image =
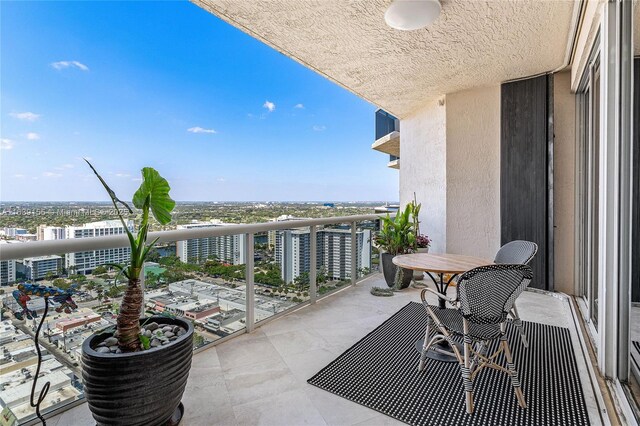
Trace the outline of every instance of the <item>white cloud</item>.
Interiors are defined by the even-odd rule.
[[[89,67],[84,64],[80,62],[76,61],[57,61],[59,62],[55,62],[51,63],[51,65],[54,69],[59,70],[65,69],[70,67],[77,68],[83,71],[89,71]]]
[[[0,149],[5,150],[9,150],[13,148],[14,144],[15,143],[11,140],[6,138],[1,138],[0,141]]]
[[[38,133],[32,132],[30,132],[26,134],[26,138],[29,140],[38,140],[40,139],[40,135]]]
[[[36,121],[42,115],[29,112],[23,112],[15,113],[17,112],[13,112],[8,114],[10,115],[10,116],[17,119],[27,121]]]
[[[218,182],[224,182],[227,180],[223,177],[220,177],[216,179]]]
[[[70,164],[63,164],[63,165],[59,167],[55,167],[54,169],[60,171],[61,171],[74,168],[74,165]]]
[[[186,130],[189,132],[199,134],[199,133],[210,134],[216,134],[217,132],[216,130],[212,129],[208,129],[197,126],[196,127],[192,127]]]
[[[299,103],[295,105],[294,108],[297,109],[303,109],[305,108],[303,104],[301,103]]]
[[[43,172],[42,176],[52,178],[62,177],[63,175],[59,173],[49,172]]]
[[[123,178],[127,177],[131,177],[131,175],[127,173],[115,173],[115,176],[118,177]]]
[[[262,107],[266,108],[269,112],[273,112],[276,108],[276,106],[273,102],[266,100]]]
[[[23,174],[22,174],[14,174],[13,177],[18,178],[23,178],[27,176]]]
[[[326,126],[322,125],[315,125],[311,127],[315,131],[322,131],[326,130]]]

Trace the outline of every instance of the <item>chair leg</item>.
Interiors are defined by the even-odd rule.
[[[501,339],[501,344],[504,349],[504,353],[507,363],[507,368],[509,372],[514,391],[519,404],[523,408],[527,408],[525,400],[521,387],[517,371],[514,364],[510,348],[506,339],[507,338],[503,336]]]
[[[465,335],[464,338],[464,363],[460,364],[464,387],[465,389],[465,398],[466,410],[468,414],[472,414],[474,411],[474,398],[473,396],[474,392],[473,381],[471,377],[471,340],[466,335],[468,325],[466,320],[464,320]]]
[[[428,345],[430,340],[430,336],[431,321],[430,318],[427,322],[427,323],[424,340],[419,363],[418,367],[418,371],[423,371],[426,366],[426,359],[427,353],[429,349]]]
[[[529,344],[528,345],[528,340],[523,327],[522,322],[519,317],[516,306],[514,304],[510,313],[513,319],[513,322],[520,334],[522,343],[525,348],[528,348]]]

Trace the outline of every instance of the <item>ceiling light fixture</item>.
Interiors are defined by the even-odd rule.
[[[391,27],[399,30],[408,31],[420,29],[434,22],[440,14],[441,8],[440,0],[395,0],[389,7],[385,13],[385,22]]]

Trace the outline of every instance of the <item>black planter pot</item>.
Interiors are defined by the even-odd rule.
[[[397,270],[398,268],[392,261],[395,255],[387,253],[382,253],[381,256],[383,274],[386,282],[389,287],[394,287]],[[409,269],[402,268],[402,279],[400,288],[403,289],[409,287],[410,284],[413,277],[413,271]]]
[[[193,326],[191,322],[176,318],[154,317],[152,320],[161,325],[178,325],[186,329],[187,333],[166,345],[139,352],[118,354],[100,353],[90,348],[111,336],[105,333],[92,335],[84,341],[82,348],[83,380],[85,395],[90,409],[98,425],[163,425],[168,424],[178,409],[186,386],[192,358]]]

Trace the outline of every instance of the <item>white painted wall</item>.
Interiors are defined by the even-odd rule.
[[[575,95],[571,93],[571,72],[564,72],[554,75],[554,127],[555,133],[554,148],[554,284],[557,291],[571,294],[575,294],[574,277],[574,251],[575,241],[574,237],[575,215],[575,147],[576,142],[575,127]]]
[[[500,245],[500,86],[490,86],[446,95],[446,104],[440,105],[440,100],[434,100],[401,122],[400,200],[403,205],[412,200],[415,190],[418,202],[422,202],[421,230],[433,239],[432,252],[444,252],[470,255],[493,259]],[[557,291],[574,294],[574,220],[575,98],[571,91],[571,72],[566,72],[555,75],[554,96],[555,131],[554,162],[555,284]]]
[[[479,88],[447,95],[446,102],[446,156],[447,172],[446,177],[447,199],[446,226],[447,251],[451,253],[462,254],[493,259],[500,246],[500,86]]]
[[[422,108],[401,121],[400,169],[399,174],[400,200],[402,206],[411,201],[415,191],[418,203],[423,203],[420,216],[421,224],[421,232],[428,235],[432,240],[431,252],[447,252],[446,221],[446,141],[445,137],[446,125],[446,114],[445,105],[440,105],[441,101],[436,99],[429,102]]]

